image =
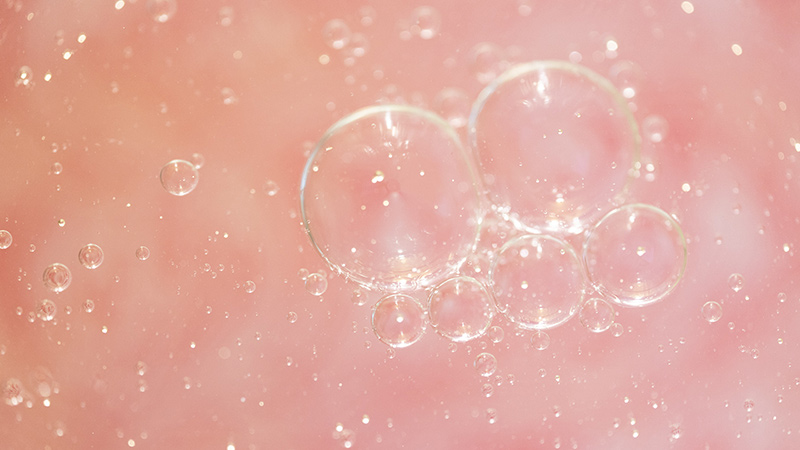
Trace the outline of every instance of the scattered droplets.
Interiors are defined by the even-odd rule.
[[[0,230],[0,250],[2,250],[6,249],[10,247],[13,241],[13,237],[11,233],[9,231],[5,230]]]
[[[182,160],[173,160],[164,165],[161,170],[160,175],[161,184],[168,193],[177,196],[183,196],[188,194],[194,190],[197,186],[199,178],[199,174],[197,168],[190,162]]]
[[[54,319],[57,309],[55,303],[51,300],[47,299],[43,299],[38,302],[36,309],[36,315],[40,320],[45,321],[51,321]]]
[[[508,242],[501,248],[489,271],[490,282],[498,309],[512,322],[525,329],[547,329],[556,327],[566,322],[576,313],[584,295],[583,270],[576,254],[569,244],[559,239],[544,235],[523,235]]]
[[[618,93],[610,81],[580,65],[556,61],[540,61],[513,66],[480,92],[469,120],[468,140],[475,150],[485,184],[494,207],[504,218],[533,233],[579,234],[620,200],[632,178],[632,170],[639,159],[640,145],[635,121],[624,98]]]
[[[177,0],[148,0],[146,6],[147,12],[153,20],[159,23],[164,23],[170,20],[174,16],[177,11]]]
[[[728,286],[735,292],[741,291],[744,285],[744,277],[739,273],[734,273],[729,276],[728,281]]]
[[[141,261],[145,261],[150,257],[150,253],[151,253],[148,247],[144,246],[141,246],[136,249],[135,254],[137,258]]]
[[[332,49],[339,50],[343,49],[350,41],[352,33],[348,25],[342,19],[332,19],[325,24],[322,30],[322,33],[325,44],[332,48]]]
[[[392,347],[399,348],[406,347],[418,341],[424,333],[426,328],[425,312],[421,304],[414,298],[408,295],[399,293],[385,296],[378,301],[373,310],[372,317],[372,328],[378,339]]]
[[[496,357],[493,354],[484,352],[477,355],[474,361],[474,367],[480,376],[487,377],[491,376],[496,372],[498,365]]]
[[[481,282],[469,277],[459,276],[445,281],[434,288],[428,298],[430,322],[433,328],[441,335],[455,342],[461,342],[468,341],[483,335],[490,326],[496,310],[495,306],[488,292]]]
[[[535,349],[540,350],[544,350],[548,348],[550,343],[550,336],[546,332],[541,330],[536,330],[531,336],[530,340],[531,344]]]
[[[668,122],[664,117],[657,115],[651,115],[644,118],[642,122],[642,135],[652,143],[660,143],[666,138],[668,130]]]
[[[687,260],[687,244],[681,229],[676,220],[665,212],[653,206],[644,204],[630,204],[615,209],[602,218],[590,231],[584,243],[583,258],[590,280],[596,289],[618,304],[625,306],[643,306],[661,300],[674,290],[683,276]]]
[[[722,306],[718,302],[714,301],[708,301],[701,307],[701,314],[704,320],[710,323],[714,323],[720,320],[722,316]]]
[[[417,8],[412,12],[411,21],[411,32],[416,35],[425,40],[428,40],[436,37],[439,33],[441,25],[441,15],[435,8],[428,6],[422,6]]]
[[[250,280],[249,280],[244,283],[244,286],[245,292],[249,294],[254,292],[256,289],[256,283]]]
[[[93,312],[95,308],[95,303],[92,299],[87,299],[83,302],[82,307],[84,312],[89,313]]]
[[[614,322],[614,309],[612,305],[604,299],[598,298],[591,298],[583,303],[579,311],[579,318],[584,327],[593,332],[598,333],[608,330]]]
[[[327,131],[306,163],[301,184],[301,201],[305,227],[317,250],[336,271],[367,288],[376,287],[392,291],[431,285],[443,279],[466,258],[477,236],[478,228],[479,199],[472,161],[453,128],[433,113],[410,106],[386,105],[362,109],[342,119]]]
[[[72,280],[71,272],[68,267],[60,263],[54,263],[46,268],[43,273],[43,282],[45,287],[50,291],[58,293],[64,291],[70,284]]]
[[[305,287],[308,292],[313,295],[318,296],[323,295],[326,290],[328,286],[328,282],[327,278],[324,274],[318,273],[311,273],[306,277],[305,282]]]
[[[104,254],[102,248],[95,244],[90,243],[81,248],[78,255],[79,262],[87,269],[96,269],[104,262]]]

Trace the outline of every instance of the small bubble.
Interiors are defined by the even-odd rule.
[[[744,285],[744,279],[742,275],[738,273],[734,273],[729,276],[728,281],[728,286],[735,292],[740,292]]]
[[[150,251],[148,247],[144,246],[140,246],[136,251],[135,253],[137,258],[141,261],[146,261],[150,256]]]
[[[148,0],[146,6],[147,12],[153,20],[159,23],[164,23],[170,20],[174,16],[177,11],[177,0]]]
[[[531,336],[531,345],[538,350],[544,350],[548,347],[550,343],[550,339],[549,335],[545,332],[540,330],[536,330]]]
[[[503,51],[499,46],[486,42],[475,45],[470,52],[470,67],[472,72],[481,84],[488,84],[500,75],[506,69],[507,63],[504,59]]]
[[[61,218],[63,219],[59,219],[57,223],[59,227],[64,227],[66,223],[65,219]]]
[[[38,304],[36,310],[36,316],[41,320],[45,321],[49,321],[53,320],[57,310],[56,306],[54,302],[48,299],[42,299]]]
[[[495,424],[497,420],[497,411],[493,408],[488,408],[486,411],[486,418],[489,424]]]
[[[462,90],[455,88],[445,88],[436,95],[433,100],[433,109],[454,128],[462,128],[466,126],[472,105],[472,101],[468,95]]]
[[[322,274],[318,273],[311,273],[305,280],[305,287],[307,291],[313,295],[317,296],[321,296],[326,291],[328,286],[328,282],[326,276]]]
[[[476,370],[479,374],[484,377],[488,377],[492,375],[496,372],[498,364],[496,358],[493,354],[484,352],[477,355],[474,361],[474,366]]]
[[[10,247],[13,241],[13,237],[11,233],[9,231],[5,230],[0,230],[0,249],[6,249]]]
[[[224,27],[227,27],[231,25],[235,17],[235,13],[233,8],[229,6],[224,6],[219,9],[218,15],[219,19],[219,24]]]
[[[96,269],[103,263],[104,257],[104,253],[100,246],[90,243],[82,247],[79,252],[78,258],[80,263],[87,269]]]
[[[290,323],[294,323],[298,320],[298,316],[296,312],[290,311],[287,315],[287,319],[289,322]]]
[[[756,403],[752,400],[748,399],[744,401],[744,407],[747,412],[752,412],[754,408],[755,404]]]
[[[239,98],[236,93],[232,88],[228,87],[224,87],[220,90],[223,104],[227,106],[234,105],[239,103]]]
[[[51,166],[51,171],[54,175],[58,175],[62,173],[63,169],[62,163],[56,162]]]
[[[31,68],[27,66],[21,66],[17,73],[17,77],[15,80],[15,86],[22,86],[28,88],[33,87],[33,73]]]
[[[614,322],[614,307],[608,302],[599,298],[589,298],[581,307],[579,311],[580,322],[589,330],[596,333],[604,332],[610,328]]]
[[[264,193],[265,192],[268,196],[273,197],[277,194],[279,190],[279,186],[278,185],[275,181],[271,180],[266,180],[263,186]]]
[[[416,35],[425,40],[431,39],[439,34],[441,23],[441,15],[435,8],[428,6],[422,6],[417,8],[412,12],[411,21],[411,32]]]
[[[173,160],[164,165],[161,170],[160,175],[161,183],[165,190],[171,194],[177,196],[185,196],[194,190],[198,184],[199,174],[196,167],[192,163],[182,160]]]
[[[461,342],[468,341],[483,335],[490,326],[496,310],[495,306],[490,295],[484,286],[478,281],[470,277],[460,276],[443,281],[431,291],[428,302],[430,321],[435,330],[441,335],[455,342]]]
[[[609,78],[626,99],[631,99],[636,96],[643,82],[644,74],[641,68],[636,64],[630,61],[620,61],[612,65],[609,71]]]
[[[702,306],[701,310],[701,314],[704,320],[710,323],[714,323],[720,320],[722,316],[722,306],[718,302],[712,301],[708,301]]]
[[[351,31],[348,25],[342,19],[333,19],[326,23],[323,28],[322,33],[325,44],[334,49],[339,50],[345,47],[350,41],[351,35]]]
[[[363,306],[367,301],[368,296],[363,288],[358,287],[354,289],[351,295],[351,300],[354,305],[359,306]]]
[[[666,138],[668,130],[668,123],[664,117],[657,115],[651,115],[644,118],[642,122],[642,132],[643,136],[653,143],[660,143]]]
[[[191,157],[191,162],[194,166],[196,169],[200,169],[205,163],[205,156],[200,153],[193,153]]]
[[[57,293],[64,291],[70,284],[72,280],[71,272],[65,264],[55,263],[46,268],[43,273],[43,281],[46,288]]]
[[[500,343],[504,338],[504,331],[502,327],[496,325],[491,327],[490,327],[486,334],[489,339],[494,343]]]
[[[419,340],[425,332],[426,327],[425,312],[421,304],[414,298],[405,294],[390,294],[380,299],[375,306],[372,313],[372,328],[377,337],[383,342],[395,348],[402,348],[411,345]]]
[[[298,276],[301,280],[306,281],[310,273],[308,269],[304,268],[300,268],[298,271]]]
[[[788,299],[788,298],[787,294],[783,292],[779,292],[777,296],[779,303],[785,303]]]
[[[487,398],[491,397],[493,395],[494,391],[494,387],[492,384],[488,383],[484,383],[482,386],[481,390],[483,395]]]
[[[82,305],[83,311],[87,313],[91,313],[95,308],[95,303],[94,301],[90,299],[86,299],[83,303]]]
[[[245,290],[248,294],[253,293],[256,289],[256,283],[252,281],[249,280],[244,283],[244,288]]]

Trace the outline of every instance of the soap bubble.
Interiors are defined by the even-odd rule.
[[[392,347],[399,348],[406,347],[418,341],[424,333],[426,326],[424,309],[416,299],[406,294],[397,293],[385,296],[378,301],[373,310],[372,317],[372,328],[378,339]]]
[[[136,249],[135,253],[137,258],[141,261],[145,261],[150,257],[150,253],[151,253],[148,247],[144,246],[140,246],[140,247]]]
[[[46,268],[43,273],[43,281],[46,288],[51,291],[58,293],[63,291],[68,288],[72,280],[71,272],[65,264],[55,263]]]
[[[313,295],[317,296],[321,296],[327,290],[328,284],[327,278],[324,274],[318,273],[311,273],[306,277],[305,282],[305,287],[307,291]]]
[[[702,316],[706,321],[710,323],[714,323],[720,320],[722,316],[722,306],[718,302],[712,301],[708,301],[702,306],[701,311]]]
[[[593,332],[598,333],[608,330],[614,322],[614,316],[615,314],[613,306],[608,302],[600,298],[591,298],[582,304],[579,313],[579,318],[584,327]]]
[[[536,330],[531,336],[530,340],[533,347],[538,350],[544,350],[548,348],[550,344],[550,336],[546,332],[541,330]]]
[[[37,317],[44,321],[51,321],[53,320],[57,310],[56,306],[54,302],[48,299],[43,299],[37,304],[36,313]]]
[[[498,308],[508,319],[524,329],[547,329],[556,327],[566,322],[576,313],[584,295],[584,284],[580,262],[575,252],[569,244],[559,239],[544,235],[523,235],[506,243],[492,263],[489,274]]]
[[[0,249],[6,249],[10,247],[13,241],[13,237],[11,233],[9,231],[5,230],[0,230]]]
[[[341,120],[325,133],[306,164],[301,184],[301,202],[304,224],[314,246],[331,267],[362,285],[393,291],[429,286],[441,280],[463,262],[476,241],[479,228],[479,198],[474,169],[454,130],[437,115],[414,107],[384,105],[362,109]]]
[[[163,166],[160,173],[160,179],[163,187],[171,194],[177,196],[183,196],[188,194],[194,190],[198,184],[199,174],[196,168],[192,163],[182,160],[173,160]]]
[[[435,287],[429,295],[429,309],[430,323],[439,334],[455,342],[464,342],[483,335],[490,326],[496,310],[490,295],[480,282],[472,278],[464,276],[459,276],[447,280]]]
[[[644,204],[629,204],[613,210],[605,216],[590,230],[584,243],[583,259],[591,282],[597,290],[613,301],[624,306],[643,306],[659,301],[674,289],[683,276],[687,259],[687,245],[679,223],[665,212],[653,206]]]
[[[173,17],[177,11],[177,0],[148,0],[146,7],[148,13],[153,20],[160,23],[165,23]]]
[[[480,353],[476,358],[474,362],[474,366],[480,375],[484,377],[488,377],[492,375],[496,372],[497,368],[497,361],[495,356],[490,353]]]
[[[104,259],[104,253],[100,246],[91,243],[82,247],[79,252],[78,258],[80,263],[87,269],[95,269],[101,265]]]
[[[739,292],[743,288],[744,284],[744,277],[739,273],[734,273],[729,276],[728,281],[728,286],[735,292]]]
[[[513,66],[483,90],[474,104],[468,126],[470,144],[476,151],[484,182],[496,209],[507,219],[530,232],[579,233],[622,197],[631,179],[630,172],[639,157],[640,139],[636,123],[623,98],[608,80],[581,66],[561,61],[542,61]]]

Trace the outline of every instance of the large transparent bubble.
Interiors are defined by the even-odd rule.
[[[493,204],[503,216],[530,232],[556,234],[579,234],[622,197],[630,180],[630,172],[639,157],[640,139],[636,123],[623,98],[608,80],[584,67],[562,61],[542,61],[518,65],[508,70],[484,89],[473,106],[468,127],[470,144],[476,152],[483,179]]]
[[[393,105],[384,105],[362,109],[342,119],[327,131],[315,148],[305,167],[301,184],[301,205],[306,229],[314,245],[325,260],[335,269],[362,285],[388,290],[402,290],[429,286],[442,279],[460,265],[474,246],[479,229],[479,199],[475,170],[456,133],[445,121],[434,114],[418,108]]]
[[[687,260],[687,244],[678,222],[661,209],[645,204],[629,204],[616,209],[607,214],[590,230],[584,243],[583,258],[591,282],[597,290],[613,301],[624,306],[643,306],[661,300],[675,288],[683,276]]]
[[[583,270],[576,253],[569,244],[557,238],[544,235],[523,235],[508,242],[502,247],[497,257],[493,262],[489,274],[492,288],[498,308],[509,320],[522,328],[542,330],[556,327],[568,321],[577,311],[584,298],[584,287]]]

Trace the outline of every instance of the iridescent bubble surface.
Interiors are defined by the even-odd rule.
[[[483,90],[474,104],[468,126],[470,144],[476,152],[484,182],[495,208],[508,219],[530,232],[564,234],[580,233],[622,197],[631,178],[630,171],[639,158],[640,140],[636,123],[624,99],[608,80],[584,67],[561,61],[539,61],[515,66],[504,73]]]

